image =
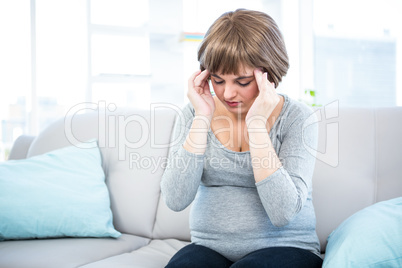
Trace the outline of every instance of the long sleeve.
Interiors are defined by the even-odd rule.
[[[204,161],[205,155],[195,154],[189,152],[183,148],[183,145],[189,132],[194,116],[194,111],[189,103],[176,118],[171,140],[169,154],[166,168],[162,177],[161,186],[162,195],[167,206],[174,211],[180,211],[186,208],[194,199],[198,189],[203,171]]]
[[[317,120],[311,109],[302,105],[288,113],[286,121],[288,121],[281,133],[281,144],[277,153],[282,165],[279,169],[269,176],[256,184],[259,196],[266,211],[273,225],[278,226],[283,226],[288,224],[297,214],[303,207],[307,199],[311,193],[312,177],[315,165],[315,152],[317,147],[318,135],[318,129]],[[305,148],[310,146],[310,151]]]

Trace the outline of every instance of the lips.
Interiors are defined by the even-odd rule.
[[[226,102],[229,106],[234,107],[238,106],[240,103],[241,102],[232,102],[226,101]]]

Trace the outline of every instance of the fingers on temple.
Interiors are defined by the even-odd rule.
[[[203,86],[209,76],[209,74],[208,70],[205,70],[200,73],[201,74],[196,75],[195,79],[194,80],[194,86]]]

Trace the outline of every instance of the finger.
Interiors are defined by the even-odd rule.
[[[270,82],[268,77],[268,73],[266,72],[264,76],[264,82],[268,84],[268,88],[274,90],[275,90],[275,84],[274,82]]]
[[[274,82],[270,82],[268,78],[268,74],[266,71],[263,75],[263,83],[267,84],[269,86],[267,87],[273,89],[275,88],[275,84]]]
[[[208,78],[210,73],[209,72],[208,70],[205,70],[203,71],[196,77],[194,81],[194,85],[198,87],[202,87],[206,84],[204,83],[207,82],[207,78]]]
[[[201,70],[197,70],[199,71],[194,72],[190,77],[188,81],[188,85],[189,87],[193,87],[194,85],[194,81],[197,76],[201,73]]]
[[[266,89],[267,82],[267,78],[266,74],[268,73],[263,73],[262,69],[261,68],[257,68],[254,70],[254,74],[256,79],[257,85],[260,91]]]
[[[204,94],[209,95],[213,96],[212,95],[210,91],[210,87],[208,81],[205,81],[205,83],[203,87],[203,90]]]
[[[266,73],[263,73],[263,83],[268,84],[268,88],[276,89],[275,88],[275,83],[270,81],[269,79],[269,75],[268,72],[264,72]]]
[[[201,70],[197,70],[197,71],[193,73],[190,77],[191,80],[193,81],[201,72]]]

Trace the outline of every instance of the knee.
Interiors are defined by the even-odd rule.
[[[215,267],[219,268],[228,267],[233,263],[227,259],[223,256],[213,250],[206,247],[192,244],[186,246],[177,252],[172,258],[169,262],[166,267],[171,268],[177,267],[184,268],[188,267],[191,268],[196,268]]]
[[[268,267],[266,262],[254,258],[252,259],[243,259],[239,260],[232,265],[231,268],[250,268],[257,267],[259,268],[264,267]]]
[[[187,268],[191,268],[195,266],[189,263],[187,263],[182,259],[177,259],[175,260],[170,260],[168,264],[164,267],[167,268],[182,268],[180,267]]]
[[[194,260],[195,259],[191,258],[196,253],[195,249],[195,245],[191,244],[189,244],[181,249],[173,256],[165,267],[166,268],[179,268],[183,267],[184,268],[188,267],[190,268],[195,267]]]

